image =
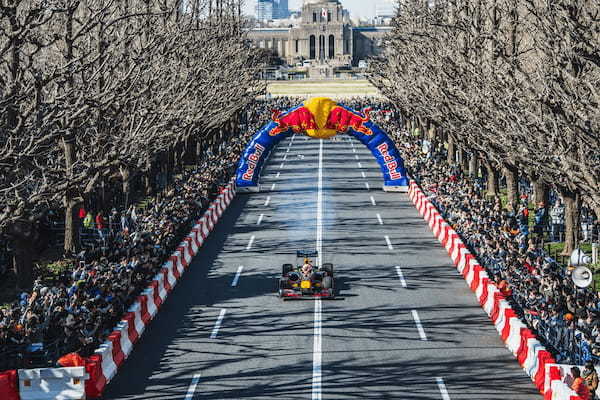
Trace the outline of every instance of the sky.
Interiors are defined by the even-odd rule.
[[[349,10],[352,17],[367,18],[374,17],[375,11],[375,5],[383,1],[384,0],[341,0],[342,5]],[[255,15],[255,10],[256,0],[245,0],[245,12],[249,15]],[[302,0],[289,0],[289,9],[300,9],[302,4]]]

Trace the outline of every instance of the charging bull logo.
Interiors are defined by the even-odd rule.
[[[308,100],[301,106],[289,112],[283,116],[280,111],[274,111],[272,115],[272,120],[278,125],[269,132],[269,136],[276,136],[291,129],[295,133],[305,133],[312,138],[329,138],[339,133],[347,133],[350,128],[369,136],[373,135],[372,130],[368,128],[365,124],[370,121],[369,109],[365,110],[365,116],[358,114],[338,105],[337,103],[330,99],[321,97]]]
[[[276,136],[291,129],[295,133],[300,133],[319,128],[318,127],[315,118],[311,112],[306,107],[300,107],[290,112],[282,117],[281,115],[281,111],[273,111],[272,116],[272,120],[278,125],[269,132],[269,136]]]
[[[389,149],[388,144],[384,142],[376,147],[383,159],[384,164],[389,173],[391,180],[401,179],[403,175],[397,171],[398,166],[399,166],[397,161],[395,157],[389,154]]]
[[[370,108],[365,110],[365,116],[363,117],[344,108],[338,106],[332,110],[326,124],[326,128],[335,130],[340,133],[346,133],[351,128],[358,132],[362,133],[369,136],[373,135],[373,131],[364,124],[370,121]]]
[[[258,164],[266,148],[257,143],[254,146],[255,152],[248,156],[248,167],[246,171],[242,176],[243,179],[247,181],[252,181],[255,172]]]

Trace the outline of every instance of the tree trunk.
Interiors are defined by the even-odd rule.
[[[469,176],[474,177],[472,178],[477,178],[478,176],[479,165],[477,155],[475,152],[472,152],[469,161],[469,167],[468,172],[469,170]]]
[[[14,246],[13,264],[16,277],[16,281],[17,289],[22,290],[27,290],[32,287],[34,278],[33,273],[33,254],[34,252],[33,243],[30,239],[20,238],[13,240]]]
[[[447,142],[448,146],[447,147],[447,162],[450,166],[455,164],[456,156],[456,149],[454,140],[451,135],[448,135]]]
[[[460,167],[464,175],[465,174],[469,171],[469,158],[468,153],[465,147],[461,146],[460,151]]]
[[[514,166],[506,163],[503,167],[504,176],[506,180],[507,192],[507,207],[509,211],[516,212],[518,208],[517,209],[519,198],[518,175],[518,169]]]
[[[65,202],[65,228],[64,249],[65,253],[69,252],[76,253],[79,247],[79,221],[77,213],[77,207],[80,203],[74,199],[68,197]]]
[[[538,178],[534,177],[532,178],[534,190],[534,200],[536,208],[540,203],[543,203],[546,210],[545,217],[546,215],[545,221],[547,218],[548,213],[549,191],[549,186],[543,181]]]
[[[435,155],[437,151],[437,145],[438,147],[437,138],[436,127],[432,122],[428,131],[428,139],[430,142],[430,150],[432,155]]]
[[[560,191],[565,207],[565,244],[562,255],[569,256],[577,246],[578,241],[580,221],[581,203],[579,196],[573,192],[562,188]]]
[[[80,203],[74,194],[72,189],[67,188],[65,192],[64,202],[65,212],[65,227],[64,250],[66,252],[76,252],[79,246],[78,239],[79,222],[75,213],[76,206]],[[76,158],[75,139],[68,137],[63,137],[63,147],[65,158],[65,165],[68,179],[72,178],[73,174],[72,169]]]
[[[120,171],[122,178],[122,188],[124,199],[123,198],[124,204],[124,208],[127,209],[129,208],[129,204],[131,197],[131,184],[130,182],[131,178],[130,169],[128,166],[120,166]]]
[[[490,161],[485,161],[485,166],[487,173],[487,196],[494,197],[499,197],[499,173],[494,167]]]
[[[35,224],[30,220],[21,220],[12,224],[6,232],[13,243],[13,269],[17,279],[16,284],[17,289],[22,290],[30,289],[33,284],[34,275],[33,274],[33,257],[37,252],[36,245],[38,242],[39,234],[36,230]]]
[[[195,153],[196,159],[196,164],[199,164],[202,158],[203,151],[202,140],[200,139],[196,139]]]

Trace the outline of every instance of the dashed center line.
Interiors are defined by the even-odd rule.
[[[426,341],[428,340],[420,320],[417,310],[412,309],[412,315],[414,320],[421,339],[422,341]]]
[[[356,154],[356,149],[355,148],[352,149],[354,154],[355,152]]]
[[[226,313],[226,309],[221,309],[221,311],[210,336],[211,339],[215,339],[217,336],[221,325],[223,320]]]
[[[451,400],[448,392],[444,382],[443,378],[439,377],[436,377],[436,380],[443,400]]]
[[[189,400],[193,399],[195,391],[201,377],[201,374],[195,374],[193,377],[192,381],[188,389],[188,391],[184,400]]]
[[[402,287],[406,288],[407,286],[403,273],[400,267],[401,266],[396,266],[396,271],[400,281]]]
[[[388,249],[392,250],[394,249],[392,244],[388,235],[386,235],[384,236],[388,247]]]
[[[384,225],[384,223],[382,219],[380,214],[378,212],[376,215],[379,223],[380,225]]]
[[[365,182],[365,186],[367,190],[370,190],[370,186],[368,182]]]
[[[373,196],[370,196],[370,199],[373,206],[376,206],[376,202]]]
[[[358,160],[359,160],[359,156],[357,155],[355,155],[355,159]]]
[[[283,169],[284,165],[283,161],[280,166],[280,169]]]
[[[366,175],[364,171],[361,171],[361,174],[363,178],[366,178]]]
[[[237,286],[239,279],[244,267],[243,266],[239,266],[235,276],[231,284],[231,287],[233,287]]]
[[[273,183],[271,187],[271,191],[273,191],[275,189],[276,185],[276,183]]]
[[[284,162],[287,158],[287,154],[285,154],[283,158]]]
[[[279,178],[281,173],[282,172],[278,172],[276,175],[276,178]]]
[[[359,161],[358,163],[358,167],[361,168],[362,168],[362,165]]]
[[[257,225],[260,225],[264,217],[264,214],[260,214],[260,215],[257,221]]]
[[[255,239],[255,235],[252,235],[250,239],[246,248],[246,250],[250,250]]]
[[[270,202],[271,198],[270,196],[267,196],[266,200],[264,204],[264,206],[268,206]]]

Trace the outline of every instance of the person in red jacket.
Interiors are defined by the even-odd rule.
[[[591,395],[589,389],[581,375],[580,371],[578,367],[571,367],[571,373],[574,379],[574,380],[571,386],[571,389],[576,392],[579,397],[583,400],[591,400]]]
[[[96,223],[96,227],[98,231],[98,233],[101,239],[104,240],[104,230],[106,227],[106,222],[103,215],[102,211],[99,211],[95,219]]]

